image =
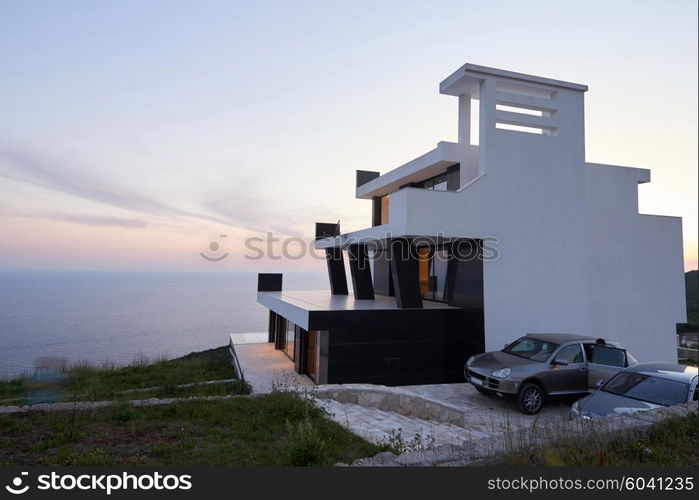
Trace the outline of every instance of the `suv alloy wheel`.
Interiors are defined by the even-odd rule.
[[[544,394],[542,389],[537,385],[532,383],[528,383],[523,385],[518,394],[518,403],[521,411],[526,414],[536,414],[541,410],[544,400]]]

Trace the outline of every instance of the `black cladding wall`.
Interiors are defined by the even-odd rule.
[[[317,311],[312,314],[310,329],[322,329],[329,331],[328,350],[327,383],[367,383],[389,385],[404,385],[459,382],[463,381],[463,366],[468,357],[484,351],[483,320],[482,311],[470,311],[458,309],[424,309],[414,310]]]
[[[484,351],[483,277],[482,244],[479,240],[460,240],[441,247],[448,248],[450,255],[461,256],[448,262],[446,281],[447,301],[453,308],[404,308],[380,310],[365,309],[337,310],[308,310],[308,330],[318,332],[317,339],[319,351],[316,383],[366,383],[388,385],[406,385],[463,382],[463,367],[469,357]],[[404,269],[391,262],[389,250],[384,249],[374,258],[373,291],[367,270],[361,275],[353,269],[353,285],[356,293],[359,286],[367,285],[362,294],[394,295],[396,291],[394,274]],[[296,372],[303,373],[307,372],[308,354],[306,346],[308,332],[296,328]],[[286,320],[275,313],[270,313],[270,341],[274,341],[277,349],[282,349],[286,337]],[[339,287],[347,294],[343,264],[339,283],[344,286],[333,287],[333,293],[337,295]],[[368,284],[358,283],[357,278],[368,280]],[[276,289],[276,280],[270,278]],[[333,269],[330,274],[333,282]]]

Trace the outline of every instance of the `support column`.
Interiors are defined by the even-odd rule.
[[[362,244],[354,244],[349,246],[348,253],[353,288],[355,299],[361,300],[368,299],[374,300],[374,292],[370,267],[367,252],[366,245]]]
[[[471,112],[472,114],[471,98],[471,94],[463,94],[459,96],[458,119],[458,142],[468,146],[471,142]]]
[[[331,291],[332,295],[348,295],[348,291],[344,261],[343,252],[341,248],[326,248],[326,255]]]
[[[282,281],[283,275],[280,273],[258,273],[258,277],[257,292],[277,292],[282,290]],[[278,315],[274,312],[270,310],[269,312],[268,329],[268,342],[278,342]]]
[[[286,341],[287,329],[287,320],[283,317],[277,313],[276,318],[276,323],[275,328],[276,332],[275,341],[275,349],[279,350],[283,349]]]
[[[343,253],[342,249],[337,247],[326,248],[326,258],[330,283],[331,293],[334,295],[348,295],[348,291],[347,284]],[[316,240],[326,238],[331,238],[340,235],[340,223],[315,223]]]
[[[276,341],[276,330],[277,314],[271,310],[269,310],[268,329],[268,342],[272,343]]]
[[[411,240],[407,238],[395,238],[390,242],[391,252],[391,267],[395,294],[398,307],[403,308],[422,308],[422,299],[420,294],[418,261],[416,257],[416,252],[411,247]]]

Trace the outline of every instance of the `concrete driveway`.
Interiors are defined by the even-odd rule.
[[[481,427],[493,428],[493,426],[499,426],[509,424],[515,427],[530,426],[535,420],[540,424],[567,421],[570,406],[575,399],[547,401],[538,415],[526,415],[519,411],[514,399],[482,395],[471,384],[463,383],[455,384],[447,384],[403,386],[402,389],[460,408],[469,416],[469,420],[476,428]]]
[[[366,384],[318,385],[314,392],[330,412],[332,418],[362,437],[377,443],[383,442],[398,429],[406,442],[416,438],[424,439],[429,448],[449,447],[448,455],[454,453],[453,448],[462,449],[478,447],[480,455],[494,446],[509,442],[513,445],[526,446],[533,431],[554,435],[566,427],[570,401],[554,401],[545,406],[538,415],[526,415],[518,411],[513,400],[486,396],[479,393],[468,383],[391,387]]]

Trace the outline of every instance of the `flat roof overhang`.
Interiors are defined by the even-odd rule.
[[[466,63],[440,83],[440,93],[446,95],[459,96],[463,94],[468,94],[475,98],[479,97],[479,82],[488,77],[495,77],[510,81],[514,80],[536,86],[556,87],[571,90],[585,92],[589,88],[585,85],[543,77],[510,71],[489,67]]]
[[[401,311],[412,310],[419,311],[442,310],[459,310],[458,307],[450,306],[444,303],[422,300],[423,307],[415,309],[398,307],[395,297],[377,295],[375,299],[361,300],[356,300],[352,294],[346,295],[333,295],[328,291],[315,290],[311,291],[295,291],[257,292],[257,302],[306,330],[317,329],[322,329],[323,319],[328,313],[345,313],[375,311]]]
[[[386,224],[339,235],[332,237],[328,237],[317,239],[314,244],[316,249],[320,249],[339,248],[346,249],[351,245],[359,244],[365,245],[370,249],[378,249],[383,248],[391,239],[398,238],[407,238],[415,241],[419,244],[423,239],[425,243],[440,243],[457,240],[475,240],[480,238],[479,236],[459,234],[416,234],[407,232],[397,226],[389,224]]]
[[[424,180],[444,172],[449,167],[467,161],[477,162],[477,146],[446,142],[439,142],[436,148],[356,188],[356,198],[368,199],[385,195],[396,191],[403,185]]]

